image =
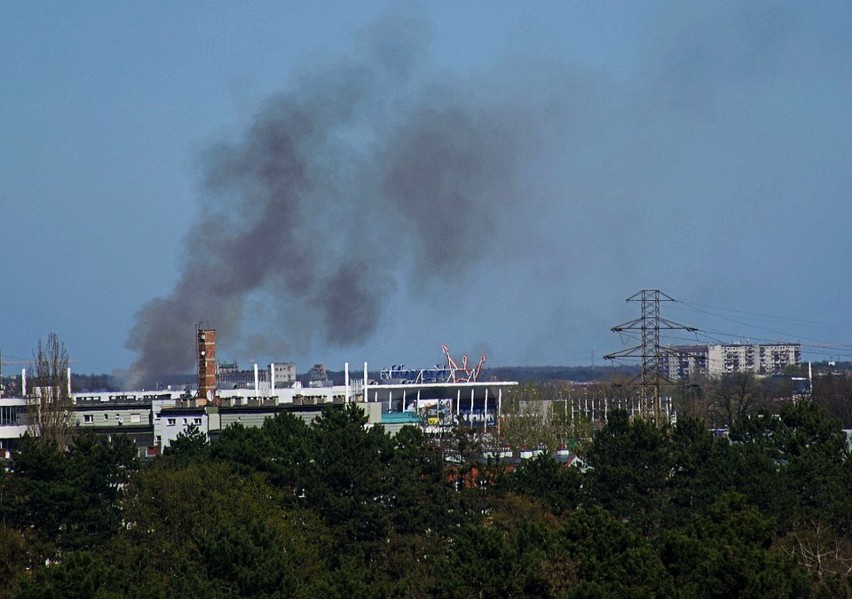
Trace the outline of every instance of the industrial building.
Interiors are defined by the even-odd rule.
[[[220,389],[250,389],[257,385],[264,390],[291,387],[296,381],[296,366],[291,363],[271,363],[268,367],[260,368],[256,365],[251,369],[240,369],[236,362],[219,362],[216,366],[216,386]]]
[[[366,412],[369,426],[382,425],[390,434],[409,424],[421,424],[433,430],[439,425],[451,425],[458,418],[472,426],[486,430],[496,425],[503,394],[515,382],[401,384],[389,385],[352,380],[348,384],[321,388],[249,389],[218,390],[215,394],[216,402],[187,396],[184,391],[72,393],[73,413],[69,415],[70,424],[79,430],[107,436],[121,434],[130,436],[135,442],[141,455],[156,455],[182,433],[193,427],[214,440],[224,428],[236,423],[246,426],[260,426],[266,418],[287,410],[309,421],[319,416],[326,407],[341,408],[353,402]],[[27,398],[0,398],[0,450],[14,450],[15,442],[30,429]],[[444,400],[440,404],[441,421],[438,421],[437,398]]]
[[[517,382],[480,382],[475,379],[485,358],[474,368],[468,367],[466,355],[459,367],[448,355],[448,366],[418,371],[419,375],[410,377],[381,377],[381,381],[370,381],[366,362],[362,377],[350,377],[348,364],[344,366],[345,380],[343,385],[333,385],[325,376],[325,368],[313,367],[323,385],[303,387],[295,379],[295,366],[287,363],[271,364],[269,369],[237,370],[235,363],[223,369],[216,364],[216,339],[214,330],[197,328],[198,383],[196,391],[182,390],[88,393],[70,393],[73,409],[68,415],[69,424],[80,430],[108,436],[119,434],[131,436],[142,455],[155,455],[181,435],[195,429],[213,440],[230,425],[260,426],[266,419],[282,412],[290,412],[310,422],[329,407],[335,410],[354,403],[366,412],[369,426],[382,426],[392,434],[407,424],[423,425],[428,432],[437,432],[460,421],[486,432],[498,422],[504,392]],[[0,398],[0,448],[7,453],[31,427],[28,397]],[[238,384],[219,385],[223,381],[232,382],[237,374],[247,378]],[[404,370],[397,368],[393,372],[399,376]]]

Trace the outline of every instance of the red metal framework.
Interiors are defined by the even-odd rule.
[[[460,367],[451,356],[447,345],[443,343],[442,348],[447,360],[447,367],[449,370],[448,382],[476,382],[482,367],[487,360],[485,353],[481,356],[477,365],[472,367],[469,364],[469,359],[467,354],[462,355],[462,363]]]

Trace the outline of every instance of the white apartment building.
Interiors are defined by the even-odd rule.
[[[666,349],[660,360],[660,371],[664,378],[673,381],[690,381],[702,376],[708,376],[708,345],[692,345],[690,346],[677,346]]]
[[[761,376],[781,375],[788,366],[797,366],[801,364],[801,345],[796,343],[756,344],[739,344],[720,344],[700,346],[676,346],[666,348],[660,360],[660,370],[662,375],[670,381],[679,381],[690,380],[700,375],[714,377],[736,373],[750,373]]]
[[[780,374],[789,366],[797,366],[801,364],[801,344],[783,343],[776,344],[739,344],[713,345],[708,347],[708,375],[713,376],[720,376],[725,374],[743,372],[766,376]]]

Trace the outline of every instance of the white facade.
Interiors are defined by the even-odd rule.
[[[794,343],[778,343],[776,344],[720,344],[704,346],[681,346],[667,347],[660,359],[660,370],[662,375],[670,381],[678,381],[689,380],[698,375],[717,377],[727,374],[740,373],[749,373],[764,376],[782,374],[788,366],[797,366],[801,364],[801,345]]]
[[[169,408],[156,414],[154,421],[154,442],[162,448],[167,448],[180,434],[187,434],[193,427],[207,436],[209,432],[209,419],[207,411],[203,408],[189,408],[185,409],[175,408]]]
[[[708,346],[678,346],[667,348],[660,360],[660,369],[662,376],[670,381],[690,381],[708,374]]]
[[[799,344],[764,344],[759,346],[759,372],[766,374],[778,374],[783,372],[787,366],[797,366],[801,364],[801,349]]]
[[[296,368],[294,364],[290,363],[274,363],[270,365],[271,381],[273,388],[290,387],[296,382]]]
[[[0,398],[0,457],[4,457],[8,451],[28,430],[27,401],[23,398]]]
[[[781,374],[789,366],[797,366],[801,364],[801,344],[720,344],[708,346],[708,372],[710,376],[718,376],[734,373],[750,373],[760,375],[768,375]]]

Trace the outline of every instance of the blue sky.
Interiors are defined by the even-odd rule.
[[[140,365],[140,355],[155,352],[178,369],[191,371],[194,324],[203,320],[223,333],[218,353],[229,360],[293,360],[302,371],[315,362],[428,365],[441,360],[442,342],[458,353],[488,353],[492,365],[583,364],[634,343],[608,330],[638,315],[638,306],[623,301],[641,288],[661,289],[682,302],[663,305],[663,315],[703,329],[697,340],[801,340],[807,358],[852,359],[852,329],[848,316],[852,168],[852,8],[846,3],[816,3],[396,2],[183,2],[0,3],[0,204],[3,232],[0,350],[5,360],[28,359],[37,340],[55,330],[65,341],[79,372],[108,372]],[[258,183],[276,157],[262,154],[269,127],[293,142],[302,183]]]

